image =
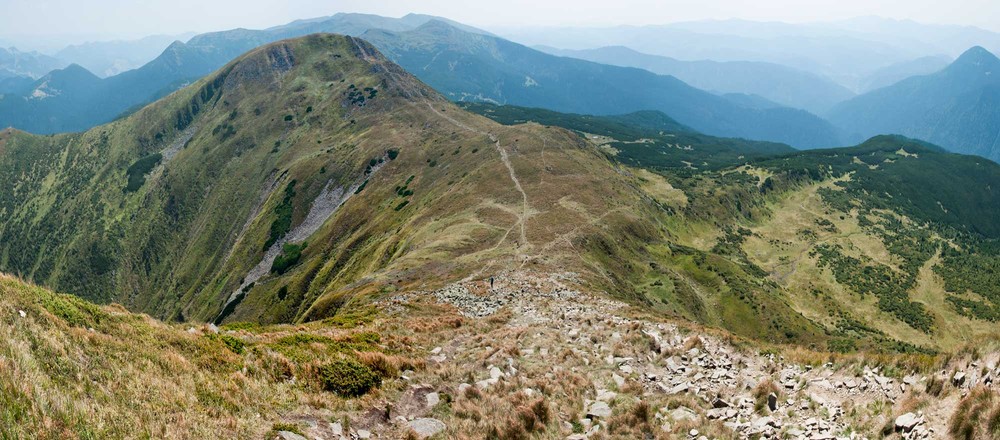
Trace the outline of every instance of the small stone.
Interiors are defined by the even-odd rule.
[[[952,381],[955,386],[959,386],[963,384],[965,381],[966,377],[965,373],[960,371],[961,372],[958,372],[953,376]]]
[[[26,313],[24,310],[19,310],[18,312],[21,318],[25,318],[27,314]]]
[[[596,398],[597,401],[607,402],[612,400],[618,395],[615,392],[601,389],[602,390],[598,390]]]
[[[280,439],[285,440],[307,440],[306,438],[300,435],[293,432],[287,431],[279,431],[277,434]]]
[[[330,423],[330,430],[334,436],[343,436],[343,427],[341,423],[340,422]],[[405,422],[405,417],[404,420]]]
[[[425,396],[427,405],[428,408],[432,408],[436,406],[440,401],[440,396],[438,392],[429,393]]]
[[[441,347],[436,347],[430,352],[435,355],[441,353],[442,349]]]
[[[691,429],[688,434],[690,435],[688,436],[694,438],[698,436],[699,432],[697,429]]]
[[[895,422],[895,426],[896,430],[900,430],[904,432],[909,432],[918,424],[920,420],[918,416],[913,413],[906,413],[896,418]]]
[[[623,387],[625,383],[625,379],[621,376],[613,373],[612,378],[615,383],[619,388]]]
[[[431,418],[419,418],[409,422],[410,429],[416,434],[418,439],[424,439],[432,436],[446,429],[446,425],[439,420]]]
[[[767,397],[767,402],[769,410],[773,412],[777,410],[777,396],[776,394],[772,392]]]
[[[671,419],[675,421],[694,420],[697,418],[697,414],[689,408],[681,406],[673,410],[670,414]]]
[[[612,411],[606,402],[599,401],[593,403],[590,407],[587,413],[587,418],[606,418],[611,417]]]
[[[357,437],[360,439],[370,439],[372,435],[371,431],[365,430],[358,430],[357,432],[356,430]]]

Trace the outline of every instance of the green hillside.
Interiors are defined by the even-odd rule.
[[[373,46],[352,37],[318,35],[274,43],[248,53],[208,77],[118,121],[80,134],[37,136],[10,129],[0,133],[0,185],[11,189],[0,197],[0,270],[102,303],[114,302],[173,321],[291,323],[353,317],[370,303],[402,291],[434,289],[459,279],[475,280],[515,271],[567,274],[653,314],[683,318],[760,340],[797,343],[818,349],[929,352],[958,346],[986,334],[997,315],[991,273],[996,264],[996,164],[902,138],[880,137],[853,148],[798,152],[785,145],[714,137],[694,132],[661,113],[643,112],[618,116],[588,116],[509,106],[465,105],[486,118],[462,110],[380,55]]]
[[[606,158],[595,149],[581,149],[582,140],[565,131],[536,126],[507,128],[463,112],[355,38],[324,35],[276,43],[251,52],[209,77],[119,121],[83,133],[40,137],[9,129],[0,138],[1,182],[13,191],[3,193],[0,209],[6,219],[0,226],[0,267],[6,271],[101,302],[115,301],[159,317],[178,320],[294,322],[332,316],[356,298],[431,283],[473,272],[484,274],[528,263],[540,267],[584,270],[589,263],[568,252],[575,240],[596,239],[610,243],[610,237],[629,227],[638,234],[629,249],[657,232],[636,220],[651,208],[624,180],[605,180]],[[589,219],[600,217],[612,226],[585,225]],[[536,167],[540,157],[547,161],[548,172]],[[601,274],[603,284],[615,280]]]

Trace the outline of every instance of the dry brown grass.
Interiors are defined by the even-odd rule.
[[[1000,438],[1000,398],[994,390],[983,387],[976,387],[961,401],[949,421],[949,432],[954,438],[963,440],[986,439],[995,439]]]
[[[781,394],[780,388],[774,382],[771,378],[766,378],[755,386],[752,392],[752,395],[755,403],[754,408],[756,412],[764,412],[765,408],[768,408],[767,402],[768,396],[772,393],[776,395],[780,400]]]

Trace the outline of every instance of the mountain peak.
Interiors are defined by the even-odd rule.
[[[1000,63],[1000,59],[990,51],[980,46],[974,46],[965,52],[956,60],[954,64],[959,65],[977,65],[975,66]]]

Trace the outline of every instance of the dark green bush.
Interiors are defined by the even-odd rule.
[[[242,354],[245,352],[246,344],[241,340],[233,336],[225,334],[211,334],[207,336],[211,339],[221,341],[229,350],[236,354]]]
[[[283,252],[275,258],[271,268],[271,273],[283,274],[298,263],[301,257],[301,253],[306,247],[306,243],[296,244],[287,243],[283,245]]]
[[[276,217],[271,226],[268,240],[265,243],[263,250],[265,251],[290,231],[291,227],[293,208],[293,199],[296,194],[294,188],[297,182],[296,180],[292,180],[287,186],[285,190],[285,195],[282,201],[274,210]]]
[[[130,166],[127,171],[127,176],[128,182],[124,192],[128,193],[137,191],[145,182],[145,177],[162,159],[161,153],[154,153],[141,158]]]
[[[381,377],[368,367],[353,359],[343,359],[334,361],[321,366],[318,372],[320,382],[324,390],[330,391],[345,397],[356,397],[364,395],[373,388],[381,386]]]

